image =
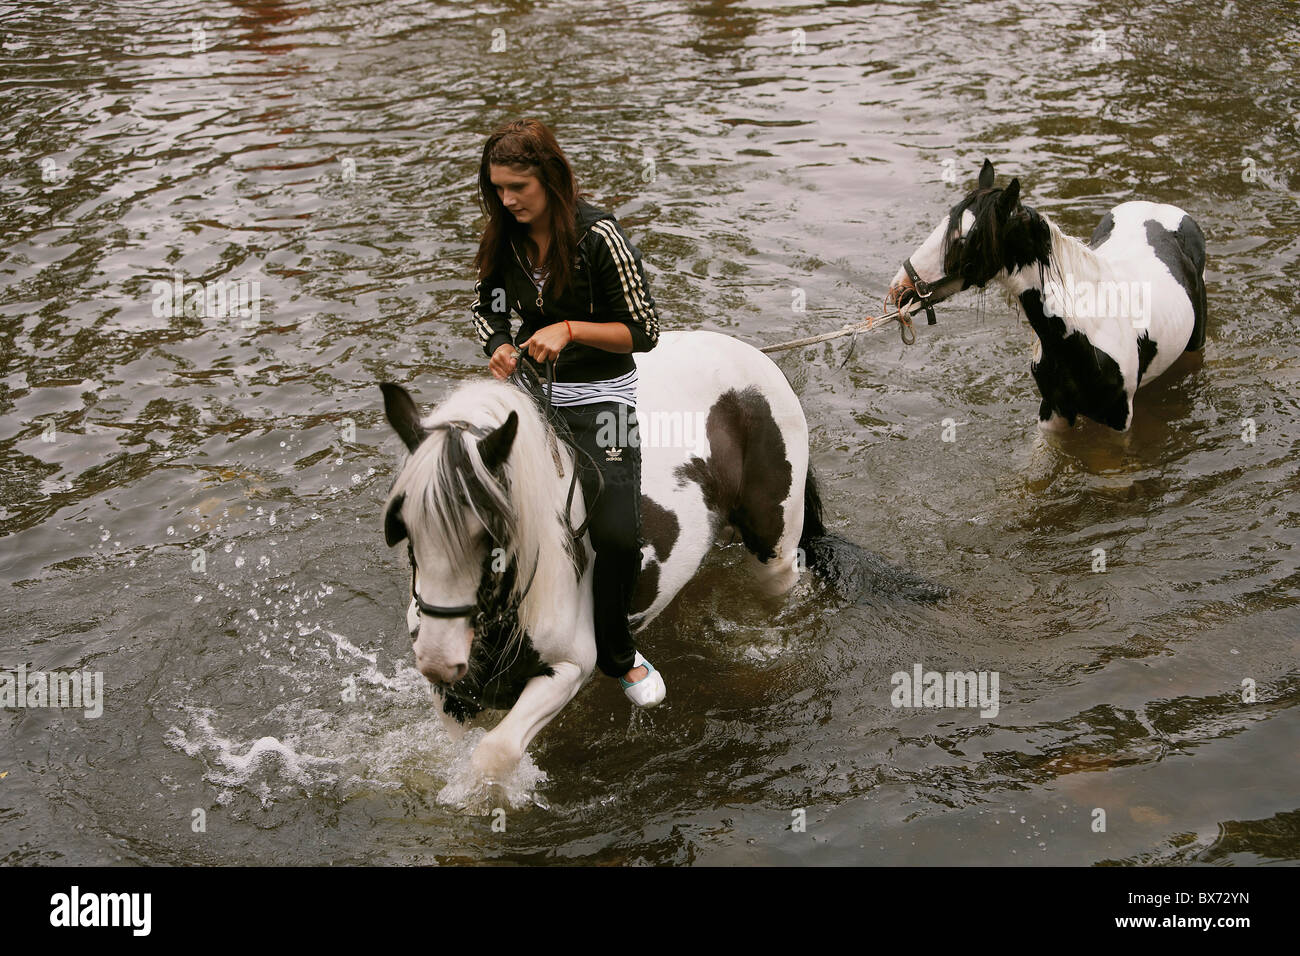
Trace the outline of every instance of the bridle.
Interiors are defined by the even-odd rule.
[[[433,605],[426,602],[420,597],[416,589],[416,569],[413,551],[408,542],[408,550],[411,562],[411,593],[420,613],[435,618],[450,618],[472,617],[478,609],[477,597],[474,603],[455,606],[447,606]]]
[[[411,593],[420,613],[431,617],[448,619],[476,617],[481,603],[477,593],[474,603],[455,606],[445,606],[429,604],[420,597],[416,589],[416,568],[413,550],[408,538],[408,553],[411,563]],[[520,601],[530,590],[537,571],[536,560],[528,582],[520,596]],[[509,576],[503,572],[502,581],[506,580]],[[512,570],[516,562],[512,560],[511,567],[506,571]]]
[[[604,490],[604,478],[596,464],[567,434],[567,429],[561,434],[563,424],[554,411],[551,401],[551,384],[554,378],[553,363],[547,362],[546,389],[542,389],[542,381],[532,369],[527,369],[534,379],[531,383],[522,371],[528,363],[520,361],[510,378],[511,382],[529,392],[542,406],[546,418],[551,427],[552,437],[565,442],[574,454],[564,516],[575,543],[580,542],[588,530],[593,514],[592,504]],[[579,452],[590,461],[598,482],[597,491],[587,509],[586,517],[576,529],[568,521],[578,480],[578,456]],[[416,588],[416,565],[412,546],[408,537],[408,553],[411,563],[411,593],[420,613],[430,617],[448,619],[473,617],[479,612],[481,595],[477,595],[473,603],[451,606],[430,604],[420,597]],[[450,437],[462,432],[468,432],[481,440],[491,432],[486,428],[462,421],[445,421],[429,427],[429,431],[442,430],[448,432]],[[535,558],[529,579],[519,596],[520,603],[528,593],[536,577],[539,558]],[[502,573],[502,580],[508,579],[518,560],[512,558],[511,567]],[[493,532],[493,540],[500,547],[504,545]],[[555,455],[557,467],[561,465],[557,449]],[[580,549],[575,549],[576,553],[586,556]]]
[[[920,278],[909,257],[903,262],[903,269],[913,284],[914,291],[926,314],[928,325],[935,325],[937,320],[934,311],[934,303],[931,297],[946,283],[955,279],[963,279],[964,287],[969,285],[964,276],[946,273],[933,282],[927,282]],[[958,244],[966,243],[966,236],[959,235],[952,240],[953,248]],[[947,256],[945,256],[945,266],[947,263]]]
[[[411,593],[420,613],[430,617],[450,619],[465,617],[471,617],[477,612],[478,606],[477,595],[474,603],[454,606],[445,606],[430,604],[420,597],[416,588],[416,564],[412,545],[408,537],[408,554],[411,564]],[[441,430],[449,433],[449,438],[463,431],[467,431],[482,440],[490,432],[485,428],[461,421],[446,421],[430,427],[430,431]]]

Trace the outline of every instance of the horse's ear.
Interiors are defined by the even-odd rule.
[[[384,527],[386,545],[391,547],[407,537],[407,528],[400,514],[405,498],[405,492],[394,497],[386,509]]]
[[[1006,219],[1015,208],[1019,200],[1020,186],[1019,179],[1014,177],[998,198],[998,210],[1000,219]]]
[[[428,434],[420,423],[420,414],[414,401],[406,390],[399,385],[385,382],[379,385],[383,393],[386,417],[409,451],[414,451]]]
[[[978,185],[979,188],[991,188],[994,184],[994,169],[992,163],[986,158],[984,162],[979,176]]]
[[[517,433],[518,417],[517,412],[511,411],[505,422],[478,442],[478,451],[486,467],[493,471],[498,470],[508,457]]]

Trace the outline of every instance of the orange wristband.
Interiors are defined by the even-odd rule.
[[[563,320],[569,333],[569,341],[572,342],[574,338],[574,336],[570,325],[569,320]]]

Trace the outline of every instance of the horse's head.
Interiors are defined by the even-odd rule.
[[[1020,180],[1014,179],[1004,188],[994,187],[994,168],[986,158],[976,188],[952,208],[898,271],[891,284],[888,299],[900,307],[915,303],[930,306],[972,286],[981,288],[1000,275],[1044,259],[1049,236],[1046,222],[1019,202]]]
[[[515,521],[506,466],[516,439],[520,416],[512,410],[501,420],[487,422],[482,409],[474,421],[446,419],[423,424],[414,400],[400,385],[382,383],[386,416],[410,453],[389,494],[384,513],[385,541],[390,547],[406,539],[412,565],[413,617],[407,618],[418,669],[433,683],[450,686],[468,673],[481,580],[493,548],[500,547],[506,553]]]

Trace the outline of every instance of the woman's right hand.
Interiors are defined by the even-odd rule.
[[[489,366],[492,373],[498,380],[506,380],[514,371],[518,361],[516,347],[507,343],[501,345],[492,355]]]

